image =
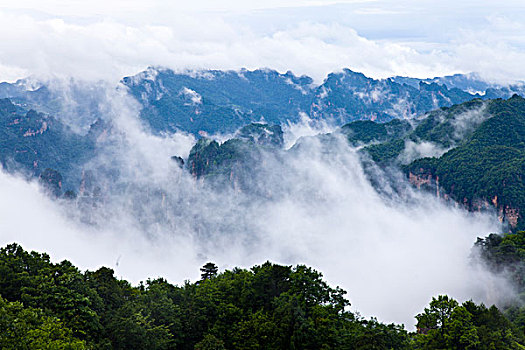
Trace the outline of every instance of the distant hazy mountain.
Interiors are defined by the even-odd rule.
[[[279,124],[300,119],[300,112],[314,119],[328,119],[341,125],[354,120],[368,120],[384,122],[397,118],[409,118],[440,107],[461,103],[476,98],[510,97],[514,92],[523,93],[518,87],[502,87],[486,83],[472,75],[459,75],[448,77],[422,80],[398,77],[381,80],[369,78],[362,74],[346,69],[339,73],[330,73],[321,85],[314,85],[311,78],[304,76],[298,77],[289,72],[282,74],[272,70],[207,71],[176,73],[168,69],[151,68],[135,76],[124,78],[122,82],[129,87],[129,91],[143,106],[142,116],[155,132],[182,130],[201,135],[232,132],[245,124],[262,121],[271,124]]]
[[[192,150],[188,160],[176,159],[199,178],[223,178],[242,187],[252,180],[244,169],[256,170],[264,154],[273,154],[273,161],[283,161],[283,136],[280,124],[298,119],[301,112],[316,120],[330,119],[343,125],[339,131],[355,146],[364,146],[364,150],[376,164],[401,166],[415,185],[432,188],[440,195],[462,203],[472,210],[494,205],[513,226],[523,227],[522,217],[525,206],[523,146],[525,104],[521,97],[483,101],[490,96],[505,96],[514,91],[522,91],[520,85],[504,87],[484,83],[473,75],[459,75],[422,81],[409,78],[372,79],[349,70],[331,74],[317,87],[309,77],[298,77],[289,72],[284,75],[272,70],[210,71],[176,73],[170,70],[151,68],[137,76],[124,78],[123,82],[143,107],[141,116],[154,132],[181,130],[203,136]],[[85,185],[94,179],[82,174],[83,164],[93,157],[100,147],[96,140],[111,127],[103,121],[105,111],[101,106],[102,87],[71,83],[65,91],[58,86],[49,87],[25,79],[12,84],[0,83],[0,96],[11,96],[0,101],[1,126],[0,159],[4,168],[53,181],[62,177],[63,187],[78,190],[80,181]],[[205,137],[210,133],[235,133],[232,139],[221,144]],[[480,96],[463,90],[483,90]],[[330,136],[320,135],[324,141],[330,141]]]
[[[131,93],[143,106],[142,116],[147,121],[154,131],[169,131],[182,130],[194,133],[202,133],[232,132],[249,123],[263,120],[268,123],[278,124],[288,120],[297,120],[301,111],[308,110],[313,88],[312,79],[308,77],[297,77],[291,73],[281,74],[273,70],[237,71],[208,71],[179,74],[169,70],[151,68],[135,76],[123,78],[123,83],[129,87]]]
[[[82,82],[74,80],[62,81],[61,80],[51,81],[45,83],[29,79],[21,79],[14,83],[0,83],[0,98],[9,98],[13,103],[26,109],[27,110],[31,109],[54,116],[68,126],[78,133],[83,134],[87,133],[94,122],[99,119],[105,119],[105,116],[108,112],[108,92],[108,86],[103,83],[96,83]]]
[[[386,122],[396,118],[410,118],[444,106],[450,106],[476,98],[488,99],[499,98],[508,98],[514,94],[525,95],[524,85],[502,86],[485,82],[475,74],[457,75],[420,80],[415,78],[399,77],[377,80],[347,69],[337,73],[331,73],[319,86],[308,76],[297,76],[290,72],[282,74],[270,69],[227,71],[212,70],[177,73],[169,69],[149,68],[136,76],[122,78],[122,83],[129,88],[130,94],[141,104],[143,121],[156,133],[180,130],[199,135],[222,133],[231,133],[243,126],[253,122],[262,122],[270,124],[281,124],[300,120],[303,113],[316,121],[330,119],[333,123],[341,125],[356,120],[368,120]],[[23,79],[13,83],[0,83],[0,98],[8,98],[27,109],[34,109],[57,117],[79,133],[86,133],[93,122],[107,114],[103,103],[107,86],[76,81],[43,83],[29,79]]]
[[[492,83],[485,81],[476,73],[471,73],[469,74],[457,74],[449,76],[421,79],[406,77],[402,77],[398,76],[390,78],[393,81],[402,84],[410,85],[417,88],[421,81],[428,84],[435,83],[441,85],[445,85],[449,88],[456,88],[474,94],[478,94],[482,96],[486,99],[501,98],[509,98],[514,94],[525,95],[525,84],[522,82],[508,86]]]

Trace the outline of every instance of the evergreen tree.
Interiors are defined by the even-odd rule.
[[[199,270],[203,273],[201,273],[201,279],[202,281],[211,279],[212,277],[216,276],[217,272],[218,272],[218,268],[214,263],[210,262],[208,262]]]

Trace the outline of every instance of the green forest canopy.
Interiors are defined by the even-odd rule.
[[[186,282],[181,286],[172,285],[162,278],[147,281],[135,287],[126,281],[117,279],[111,269],[103,267],[95,271],[82,272],[68,261],[53,263],[47,254],[26,251],[15,243],[0,249],[0,348],[6,349],[294,349],[520,349],[525,342],[522,324],[513,323],[494,306],[489,308],[469,301],[461,304],[446,296],[434,297],[428,308],[416,316],[418,332],[408,333],[402,325],[380,323],[374,318],[367,320],[348,310],[349,302],[343,289],[329,287],[320,273],[304,265],[284,266],[267,262],[247,270],[237,268],[219,273],[212,262],[202,267],[203,278],[193,283]]]

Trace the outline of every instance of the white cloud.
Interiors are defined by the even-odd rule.
[[[176,242],[168,241],[161,243],[152,241],[131,226],[126,226],[127,230],[109,225],[98,229],[88,227],[66,217],[62,207],[40,191],[36,183],[29,183],[0,172],[0,191],[2,195],[0,202],[0,242],[2,246],[15,242],[21,244],[25,249],[51,253],[52,260],[57,262],[66,259],[83,269],[96,269],[102,266],[110,267],[116,270],[117,276],[131,279],[136,282],[148,276],[172,275],[179,281],[189,278],[198,278],[198,271],[181,270],[173,271],[172,266],[200,266],[191,251],[192,243],[180,236]],[[119,266],[115,263],[120,259]]]
[[[403,152],[398,156],[398,160],[403,164],[408,164],[417,159],[427,157],[439,157],[449,150],[436,144],[427,141],[415,142],[411,140],[405,140],[405,146]]]
[[[270,9],[326,6],[336,4],[364,4],[374,2],[376,0],[267,0],[263,2],[255,0],[225,0],[218,2],[214,0],[199,0],[191,2],[180,0],[165,1],[161,0],[148,1],[138,0],[112,0],[111,2],[100,0],[95,0],[87,2],[79,0],[58,0],[42,2],[37,0],[21,0],[7,6],[12,9],[25,10],[32,10],[37,9],[42,12],[56,14],[72,16],[92,16],[96,15],[103,16],[118,16],[123,13],[128,18],[132,12],[137,12],[141,13],[155,11],[171,12],[180,11],[186,12],[217,11],[248,11]]]
[[[284,148],[287,149],[291,148],[296,143],[299,138],[304,137],[313,136],[321,134],[326,134],[334,132],[338,128],[336,122],[332,122],[329,120],[314,120],[308,117],[305,113],[301,112],[299,122],[294,122],[288,121],[286,124],[282,125],[284,140]]]
[[[467,135],[473,131],[482,123],[491,116],[486,109],[486,104],[483,104],[481,107],[464,112],[457,115],[454,118],[451,122],[454,129],[453,139],[460,140],[466,135]]]
[[[186,87],[184,87],[180,92],[180,94],[184,95],[187,99],[188,97],[191,102],[191,104],[195,105],[202,104],[202,96],[195,91]]]
[[[310,74],[319,82],[328,72],[347,67],[375,77],[398,75],[428,77],[459,72],[479,71],[484,77],[501,81],[524,79],[525,50],[522,37],[523,21],[513,16],[512,2],[499,3],[499,16],[488,17],[487,11],[472,11],[472,21],[458,21],[456,17],[464,15],[467,10],[463,5],[450,4],[455,11],[446,12],[433,3],[415,6],[408,0],[395,4],[389,1],[327,1],[300,2],[293,0],[282,2],[244,2],[231,0],[214,6],[211,1],[183,2],[155,2],[131,1],[124,6],[119,2],[92,2],[26,1],[5,6],[0,11],[0,38],[2,45],[0,56],[0,81],[29,73],[46,76],[61,75],[116,81],[124,75],[131,75],[151,65],[163,65],[177,70],[206,68],[229,69],[271,67],[284,72],[290,69],[299,74]],[[437,24],[424,18],[434,11],[445,31],[435,31]],[[369,11],[366,22],[359,14],[359,10]],[[278,17],[279,10],[291,16]]]

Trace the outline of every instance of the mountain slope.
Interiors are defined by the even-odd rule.
[[[485,101],[477,99],[447,108],[442,108],[414,119],[411,129],[399,137],[385,137],[385,133],[377,133],[378,125],[368,125],[366,132],[361,131],[361,138],[356,140],[354,133],[349,138],[349,143],[364,142],[370,143],[362,149],[377,163],[383,166],[401,166],[409,179],[415,186],[429,189],[441,197],[454,200],[471,210],[481,210],[496,207],[501,221],[506,220],[513,229],[523,229],[523,215],[525,208],[525,99],[516,95],[507,100],[500,99]],[[357,121],[343,126],[342,131],[360,126]]]
[[[416,87],[404,84],[399,84],[391,79],[379,80],[372,79],[345,68],[342,73],[331,73],[317,91],[312,104],[312,116],[319,118],[332,118],[344,122],[364,119],[381,122],[388,121],[394,118],[405,118],[412,117],[442,106],[448,106],[470,100],[478,96],[469,93],[455,88],[449,90],[446,86],[433,83],[429,84],[422,82]]]
[[[495,100],[489,103],[488,110],[491,117],[485,121],[467,138],[458,146],[438,158],[426,158],[413,162],[407,166],[407,170],[413,182],[419,184],[436,185],[439,191],[473,210],[478,210],[484,207],[493,206],[497,208],[501,219],[505,218],[513,228],[520,228],[524,227],[523,216],[525,208],[525,99],[515,96],[508,100]]]
[[[305,110],[308,105],[312,79],[307,77],[296,77],[291,73],[281,74],[271,70],[239,71],[206,71],[197,73],[177,74],[170,70],[158,69],[151,69],[136,76],[123,78],[123,83],[129,87],[131,93],[144,106],[142,117],[147,121],[154,131],[169,131],[182,130],[194,133],[201,131],[208,133],[231,132],[248,123],[263,119],[269,123],[279,123],[286,119],[296,120],[300,111]]]
[[[366,154],[377,164],[384,168],[393,167],[402,169],[411,183],[420,188],[427,188],[443,198],[456,201],[470,210],[483,210],[496,208],[502,221],[508,222],[513,229],[520,229],[524,226],[523,217],[525,210],[525,99],[517,95],[507,100],[498,99],[487,101],[477,99],[454,106],[433,111],[411,121],[394,120],[387,123],[377,123],[370,121],[356,121],[343,126],[337,133],[345,136],[351,145],[361,147],[362,154]],[[301,140],[287,152],[277,142],[273,148],[263,147],[252,140],[240,137],[241,133],[222,144],[202,138],[192,149],[188,163],[190,171],[197,177],[211,178],[249,190],[253,187],[243,186],[243,182],[250,183],[265,155],[277,156],[280,162],[286,162],[286,155],[301,146]],[[334,135],[320,135],[316,137],[328,151],[336,146]],[[254,131],[260,132],[270,126],[259,125]]]
[[[9,171],[21,172],[30,176],[38,177],[48,169],[53,169],[64,176],[64,187],[70,189],[79,186],[75,183],[80,180],[81,165],[94,155],[95,141],[95,136],[93,132],[83,136],[75,133],[58,120],[48,115],[31,110],[26,111],[16,106],[8,99],[0,99],[0,161],[3,168]]]
[[[141,117],[154,133],[169,132],[179,130],[198,135],[230,133],[247,124],[254,122],[281,124],[299,121],[303,114],[318,120],[327,120],[340,125],[356,120],[371,120],[386,122],[396,118],[410,118],[444,106],[450,106],[476,98],[489,99],[501,97],[508,98],[514,93],[523,95],[525,91],[523,85],[502,86],[485,82],[473,74],[424,79],[397,77],[377,80],[347,69],[329,74],[323,82],[317,85],[308,76],[297,76],[290,72],[284,74],[268,69],[230,71],[210,70],[177,73],[168,69],[158,68],[150,68],[136,75],[123,78],[121,82],[142,107]],[[0,97],[8,97],[17,104],[55,116],[79,132],[86,132],[96,119],[104,119],[108,85],[101,83],[87,83],[77,80],[40,82],[28,78],[11,83],[0,83]]]

